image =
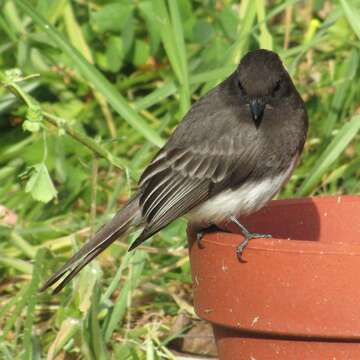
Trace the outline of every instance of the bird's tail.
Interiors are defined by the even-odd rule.
[[[140,216],[139,203],[139,196],[135,195],[112,219],[111,221],[98,230],[98,232],[71,258],[56,272],[49,278],[41,288],[40,291],[43,291],[54,284],[64,276],[66,277],[56,287],[53,292],[55,294],[62,290],[65,285],[85,266],[94,258],[98,255],[117,239],[130,231],[132,227],[138,225]]]

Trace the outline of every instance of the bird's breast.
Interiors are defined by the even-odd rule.
[[[297,155],[291,162],[290,166],[285,170],[275,175],[266,177],[262,179],[254,179],[248,178],[242,185],[237,188],[229,189],[224,190],[199,205],[190,212],[187,217],[191,223],[202,224],[209,224],[207,223],[217,224],[222,222],[232,216],[248,215],[262,208],[267,202],[271,200],[289,178],[295,166],[297,159]]]

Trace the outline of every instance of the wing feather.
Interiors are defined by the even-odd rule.
[[[238,181],[245,179],[255,166],[254,155],[256,147],[254,142],[250,142],[250,146],[242,146],[239,134],[233,133],[228,133],[215,141],[205,141],[200,145],[198,141],[190,144],[187,140],[179,144],[177,139],[170,141],[157,155],[153,161],[144,172],[139,182],[141,193],[139,202],[144,226],[144,230],[129,249],[134,248],[153,234],[177,218],[185,214],[202,202],[215,195],[226,186],[231,185],[232,174],[236,172]]]
[[[178,190],[181,186],[181,182],[184,180],[180,177],[168,177],[166,182],[159,186],[156,191],[151,194],[151,196],[147,196],[145,200],[142,204],[143,208],[142,209],[142,214],[148,221],[150,216],[150,215],[154,208],[155,208],[160,204],[166,201],[166,199],[170,197],[173,192]]]

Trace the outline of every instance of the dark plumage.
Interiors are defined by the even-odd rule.
[[[267,203],[279,190],[289,177],[303,148],[307,131],[307,116],[304,104],[279,58],[275,53],[265,50],[258,50],[249,53],[243,58],[235,72],[224,81],[195,103],[164,146],[141,175],[137,194],[76,254],[44,284],[42,291],[66,275],[55,291],[61,290],[64,285],[89,262],[115,240],[133,228],[143,228],[142,232],[129,249],[130,251],[177,218],[186,214],[190,220],[198,229],[200,234],[202,229],[231,219],[240,214],[244,215],[254,212]],[[247,239],[239,248],[239,256],[247,243],[254,235],[242,229]]]

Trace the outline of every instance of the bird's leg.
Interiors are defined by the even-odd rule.
[[[203,238],[206,234],[215,232],[224,231],[214,224],[211,224],[207,227],[201,228],[197,230],[196,231],[196,241],[197,245],[199,248],[203,248],[202,241]]]
[[[238,226],[244,237],[244,240],[238,245],[236,250],[236,254],[239,260],[242,260],[242,255],[244,250],[248,244],[251,239],[258,238],[270,238],[273,236],[270,234],[252,233],[234,217],[231,217],[230,220]]]

